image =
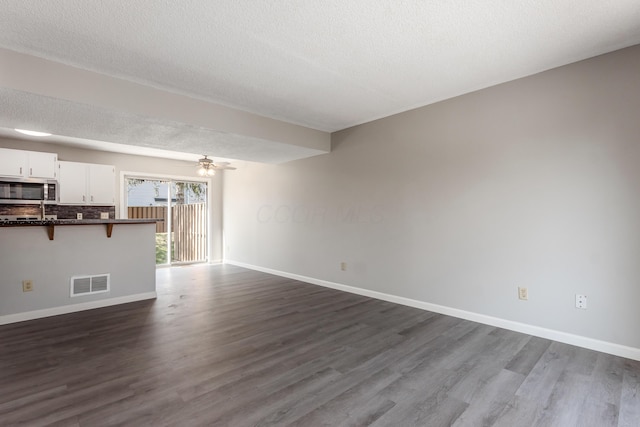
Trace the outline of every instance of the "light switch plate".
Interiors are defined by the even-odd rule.
[[[524,287],[518,287],[518,296],[520,300],[528,300],[528,288]]]

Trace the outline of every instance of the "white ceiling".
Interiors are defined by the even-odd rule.
[[[184,0],[173,2],[150,0],[43,0],[28,2],[21,0],[0,0],[0,47],[271,118],[327,132],[331,132],[632,45],[640,43],[640,0],[486,0],[482,1],[456,0],[277,0]],[[195,147],[176,150],[194,152]],[[77,137],[70,128],[68,136]]]

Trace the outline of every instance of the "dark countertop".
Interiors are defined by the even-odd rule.
[[[0,222],[0,227],[32,226],[46,226],[69,225],[92,225],[115,224],[138,224],[155,223],[163,219],[85,219],[81,220],[71,219],[58,219],[56,220],[44,220],[22,221],[8,221]]]

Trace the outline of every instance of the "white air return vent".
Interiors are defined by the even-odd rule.
[[[109,292],[110,288],[110,274],[99,274],[101,275],[79,276],[74,276],[71,278],[70,295],[71,297]]]

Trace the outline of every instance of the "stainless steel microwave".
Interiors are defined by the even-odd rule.
[[[5,204],[39,204],[44,201],[45,204],[53,204],[58,203],[58,182],[54,180],[22,179],[0,178],[0,203]]]

